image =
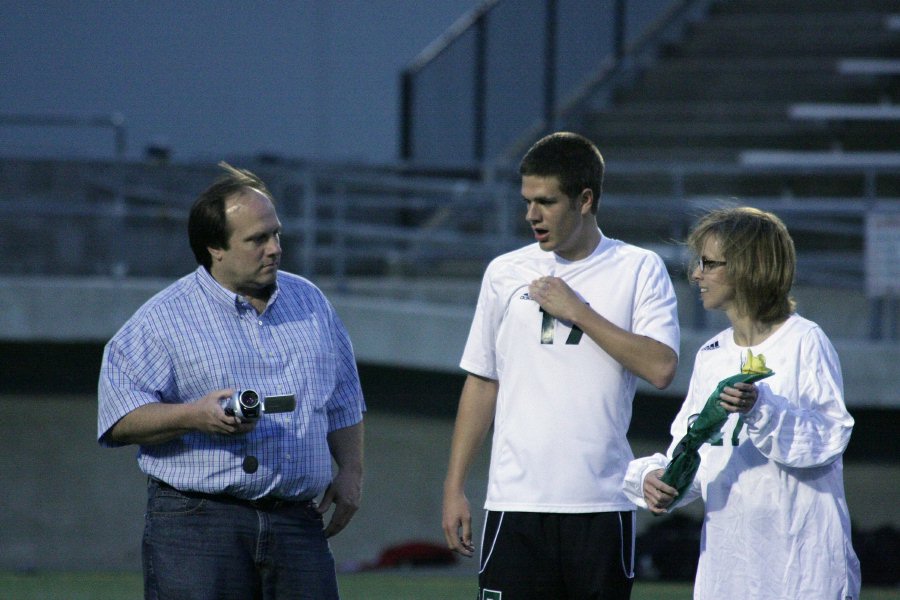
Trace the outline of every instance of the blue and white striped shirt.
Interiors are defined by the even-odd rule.
[[[133,315],[106,345],[99,382],[98,437],[101,446],[116,447],[109,437],[109,430],[119,419],[142,405],[155,402],[176,403],[192,402],[219,388],[254,389],[263,397],[294,394],[298,402],[294,413],[265,413],[251,433],[228,436],[191,432],[167,443],[139,447],[138,462],[142,471],[181,490],[231,495],[248,500],[270,495],[286,498],[311,499],[323,492],[332,479],[332,464],[326,437],[329,432],[360,423],[365,407],[351,344],[344,326],[321,291],[305,278],[284,272],[277,273],[277,288],[262,315],[240,296],[223,288],[202,266],[155,295]],[[258,458],[259,468],[254,474],[245,473],[241,465],[247,455]]]

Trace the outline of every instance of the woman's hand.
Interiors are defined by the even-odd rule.
[[[679,494],[676,489],[662,482],[660,478],[664,473],[665,469],[657,469],[647,474],[644,479],[643,486],[643,492],[644,498],[649,510],[655,514],[659,514],[666,513],[668,508]]]
[[[751,411],[755,405],[758,398],[758,389],[754,384],[738,382],[731,386],[725,387],[719,397],[721,401],[720,404],[728,413],[747,413]]]

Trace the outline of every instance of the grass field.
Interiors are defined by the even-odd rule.
[[[12,598],[20,600],[141,600],[143,596],[141,574],[75,573],[10,574],[0,572],[0,598]],[[411,571],[399,571],[384,573],[362,573],[341,575],[339,579],[342,600],[420,600],[424,598],[436,600],[472,600],[475,595],[475,582],[472,578],[453,575],[424,574]],[[689,585],[679,584],[646,584],[636,585],[632,600],[691,600],[691,590]]]
[[[139,600],[143,598],[141,575],[137,573],[56,573],[22,574],[0,573],[0,597],[18,600]],[[473,578],[411,571],[348,574],[338,577],[342,600],[419,600],[426,598],[433,600],[471,600],[475,594]],[[687,584],[646,583],[638,582],[632,594],[632,600],[691,600],[691,586]],[[889,589],[864,590],[863,600],[900,600],[900,591]]]

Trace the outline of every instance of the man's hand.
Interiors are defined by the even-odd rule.
[[[204,433],[213,434],[231,435],[250,432],[256,427],[256,421],[242,422],[238,417],[226,414],[221,403],[232,396],[235,390],[229,389],[224,389],[211,392],[193,404],[195,409],[194,418],[194,428]]]
[[[450,549],[466,557],[472,557],[475,548],[472,539],[471,516],[469,503],[464,493],[451,493],[444,491],[442,524],[446,541]]]
[[[571,322],[575,320],[574,313],[579,309],[583,308],[584,303],[563,279],[557,277],[545,276],[532,281],[529,287],[529,297],[535,301],[548,313],[558,319]]]
[[[195,402],[177,403],[152,402],[141,406],[122,417],[109,431],[110,439],[118,443],[129,444],[154,445],[170,441],[193,431],[197,431],[207,434],[231,435],[247,433],[254,429],[256,422],[242,423],[237,417],[227,415],[220,402],[230,397],[235,391],[230,389],[222,389],[211,392]]]
[[[331,537],[337,534],[347,526],[360,506],[362,489],[362,475],[348,472],[349,471],[341,469],[325,492],[317,510],[323,516],[334,504],[334,511],[325,529],[326,537]]]

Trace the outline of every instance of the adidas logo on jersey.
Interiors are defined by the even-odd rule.
[[[709,344],[700,349],[702,350],[700,351],[705,351],[718,349],[719,347],[719,343],[720,342],[716,341],[714,342]]]
[[[519,299],[525,300],[529,300],[531,299],[529,294],[530,293],[526,292],[524,294],[519,297]]]

